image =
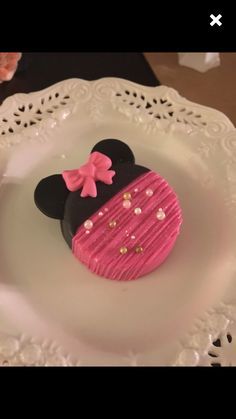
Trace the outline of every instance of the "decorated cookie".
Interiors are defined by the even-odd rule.
[[[182,220],[182,215],[177,196],[166,180],[157,173],[145,167],[135,164],[134,156],[130,148],[123,141],[108,139],[97,143],[92,150],[86,163],[74,170],[66,170],[61,174],[56,174],[42,179],[36,187],[34,197],[36,205],[46,216],[60,220],[63,237],[71,249],[75,257],[93,272],[103,277],[120,280],[130,280],[143,276],[157,268],[167,257],[171,251],[179,233]]]

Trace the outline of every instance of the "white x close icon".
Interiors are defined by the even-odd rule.
[[[210,23],[211,27],[212,26],[216,24],[219,26],[223,25],[222,24],[222,22],[220,22],[220,20],[222,17],[221,13],[220,15],[219,13],[218,16],[214,16],[212,13],[210,16],[212,20]]]

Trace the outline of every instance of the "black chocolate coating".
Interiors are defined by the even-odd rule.
[[[40,181],[35,190],[34,197],[35,202],[40,211],[49,217],[61,220],[61,227],[62,233],[67,243],[71,247],[73,237],[78,229],[87,219],[101,208],[108,201],[124,188],[141,175],[148,172],[150,169],[134,164],[135,160],[133,153],[128,145],[119,140],[108,139],[101,141],[95,145],[91,152],[97,151],[102,153],[109,157],[112,161],[112,165],[111,169],[116,172],[112,179],[114,183],[107,185],[101,181],[96,182],[97,194],[96,198],[91,197],[81,198],[81,189],[71,193],[67,188],[62,175],[56,174],[45,178]]]
[[[35,190],[34,195],[34,200],[36,205],[41,212],[47,216],[52,218],[59,219],[63,219],[64,215],[64,208],[66,200],[70,192],[67,188],[61,174],[55,174],[41,180],[38,184]]]
[[[101,208],[104,204],[118,193],[122,189],[127,185],[143,174],[148,172],[150,170],[142,166],[125,163],[112,166],[112,169],[116,171],[112,185],[107,185],[101,182],[96,182],[97,190],[97,198],[88,197],[84,198],[80,197],[81,190],[70,193],[66,201],[65,208],[64,218],[61,222],[61,227],[63,235],[70,248],[71,246],[72,239],[76,232],[79,226],[83,224],[87,219]]]
[[[133,153],[127,144],[119,140],[115,139],[104,139],[97,143],[93,148],[91,152],[91,153],[97,151],[102,153],[109,157],[112,161],[113,166],[114,165],[120,163],[129,163],[134,164],[135,162],[135,158]]]

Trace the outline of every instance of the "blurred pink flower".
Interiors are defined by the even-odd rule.
[[[8,81],[11,80],[14,75],[18,65],[18,61],[19,61],[22,55],[21,53],[17,52],[0,52],[0,82],[4,81]]]

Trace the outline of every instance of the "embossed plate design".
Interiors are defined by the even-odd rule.
[[[0,108],[0,173],[1,177],[0,198],[0,272],[1,278],[0,301],[0,352],[3,365],[19,362],[36,365],[55,364],[50,339],[63,348],[65,355],[56,362],[65,365],[189,365],[236,365],[235,346],[236,291],[235,287],[236,211],[236,130],[226,116],[219,112],[190,102],[168,87],[146,87],[120,79],[106,78],[92,82],[76,79],[66,80],[40,92],[14,95],[6,100]],[[111,281],[93,275],[75,259],[62,238],[58,222],[46,218],[34,207],[33,194],[37,182],[44,176],[79,166],[85,159],[94,144],[102,138],[119,138],[127,142],[135,152],[136,161],[161,173],[176,190],[182,206],[184,219],[183,227],[174,251],[163,265],[150,275],[130,283]],[[21,336],[27,329],[27,339]],[[34,339],[39,339],[41,343],[35,344]]]

